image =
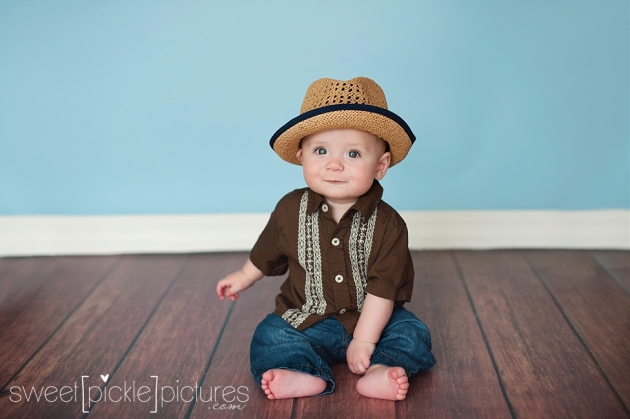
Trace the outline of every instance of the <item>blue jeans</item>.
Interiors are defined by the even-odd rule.
[[[323,394],[331,393],[334,389],[335,385],[330,366],[334,363],[346,362],[346,351],[352,338],[341,323],[332,316],[302,331],[296,329],[276,314],[269,314],[256,328],[250,347],[250,367],[255,380],[260,386],[263,373],[271,369],[281,368],[300,372],[319,377],[328,382]],[[371,365],[379,364],[391,367],[398,366],[402,367],[410,378],[417,373],[429,369],[436,363],[431,351],[431,342],[430,333],[426,325],[413,314],[402,307],[396,307],[377,344],[371,359]]]

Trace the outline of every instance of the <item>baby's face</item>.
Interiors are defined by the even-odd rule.
[[[341,204],[354,203],[358,198],[369,190],[374,180],[379,180],[383,178],[389,166],[391,154],[385,151],[386,147],[384,141],[372,134],[363,131],[352,129],[336,129],[316,133],[303,138],[301,147],[296,156],[303,166],[304,177],[308,186],[314,191],[322,195],[332,202]]]

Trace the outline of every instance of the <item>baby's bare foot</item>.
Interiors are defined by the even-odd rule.
[[[262,376],[261,386],[267,396],[270,400],[300,397],[305,397],[319,394],[325,390],[327,386],[326,381],[318,377],[290,370],[282,369],[273,369],[265,372]]]
[[[403,368],[399,367],[387,367],[383,365],[373,365],[368,370],[364,376],[357,382],[356,388],[359,393],[366,397],[390,400],[401,400],[405,399],[409,386],[408,378]]]

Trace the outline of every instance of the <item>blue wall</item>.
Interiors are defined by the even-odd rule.
[[[406,119],[418,138],[408,158],[385,177],[385,199],[399,210],[629,208],[629,7],[627,1],[342,1],[202,1],[110,0],[52,1],[6,0],[0,1],[0,214],[151,214],[252,212],[270,211],[283,193],[304,185],[300,168],[283,163],[267,145],[272,132],[298,113],[307,84],[319,77],[346,79],[361,75],[373,78],[384,88],[391,109]]]

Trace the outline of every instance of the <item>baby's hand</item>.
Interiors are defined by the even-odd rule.
[[[370,364],[371,355],[373,354],[376,344],[353,339],[348,347],[346,356],[348,365],[351,372],[357,374],[365,374]]]
[[[238,293],[250,287],[255,281],[251,279],[241,270],[229,275],[218,282],[216,290],[219,297],[222,300],[227,297],[234,301],[239,297]]]

